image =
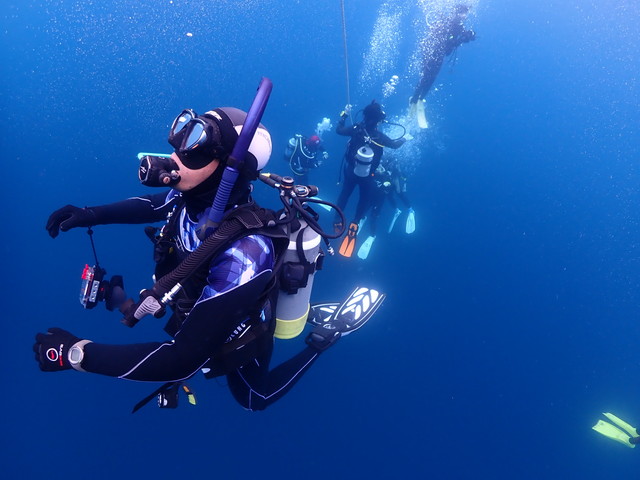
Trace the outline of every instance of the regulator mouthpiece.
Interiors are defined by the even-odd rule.
[[[179,168],[176,162],[168,155],[145,155],[140,158],[140,165],[138,175],[141,183],[146,186],[155,187],[161,187],[174,186],[179,182],[181,178],[178,172]]]

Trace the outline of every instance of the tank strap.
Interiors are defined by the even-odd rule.
[[[306,287],[310,276],[316,271],[321,270],[324,256],[322,249],[319,249],[317,257],[312,261],[307,260],[303,245],[305,229],[310,227],[305,227],[298,230],[296,236],[296,246],[297,260],[284,262],[281,268],[275,268],[277,277],[278,275],[280,289],[291,295],[297,293],[299,289]]]

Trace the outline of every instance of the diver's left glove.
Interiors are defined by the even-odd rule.
[[[52,238],[56,238],[60,230],[64,232],[77,227],[88,227],[96,225],[96,213],[90,208],[81,208],[71,205],[67,205],[51,213],[46,225],[46,229]]]
[[[60,328],[53,327],[48,329],[47,333],[38,333],[35,338],[36,342],[33,347],[35,354],[35,358],[38,363],[41,370],[49,372],[65,370],[73,368],[78,370],[82,370],[80,365],[84,356],[84,346],[91,341],[80,339],[69,332]]]

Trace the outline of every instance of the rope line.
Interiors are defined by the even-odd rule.
[[[348,58],[347,39],[346,24],[345,9],[344,4],[344,0],[341,0],[342,26],[343,45],[344,51],[344,57],[346,76],[346,86],[347,100],[347,104],[351,105],[350,94],[350,86],[349,73]]]

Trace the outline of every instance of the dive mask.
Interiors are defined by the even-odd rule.
[[[213,116],[207,114],[200,116],[191,109],[185,109],[176,117],[171,126],[169,133],[168,140],[184,165],[188,168],[194,170],[201,169],[210,163],[214,157],[224,158],[225,150],[221,144],[221,135],[219,126]]]

